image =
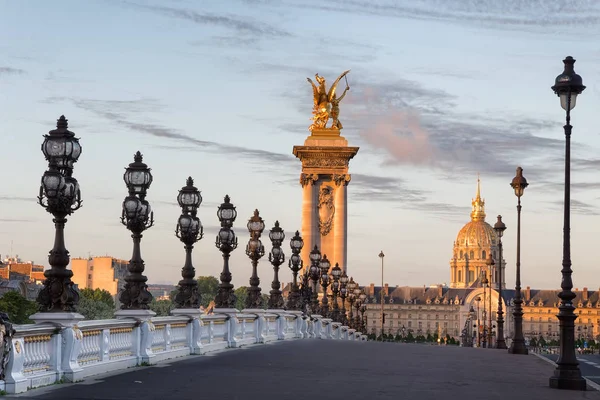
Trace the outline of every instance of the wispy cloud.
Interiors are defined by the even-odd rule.
[[[29,202],[37,202],[37,197],[33,196],[29,197],[23,197],[7,195],[0,195],[0,201],[15,201],[20,202],[24,201]]]
[[[0,66],[0,75],[20,75],[25,74],[25,70],[17,68],[10,67]]]
[[[600,209],[596,206],[592,205],[588,203],[573,199],[571,199],[571,205],[570,209],[573,214],[586,215],[600,215]],[[552,209],[557,210],[563,210],[564,204],[563,200],[559,200],[550,202]]]
[[[165,16],[187,21],[197,24],[223,28],[232,30],[239,34],[247,34],[268,37],[288,37],[292,35],[289,31],[276,27],[260,20],[255,20],[245,16],[224,15],[216,14],[188,9],[149,5],[127,2],[128,5],[141,9],[157,13]]]
[[[263,163],[277,162],[290,164],[295,161],[293,156],[286,154],[210,141],[197,138],[182,132],[180,130],[157,123],[148,122],[148,115],[162,111],[162,106],[157,101],[150,99],[128,100],[124,101],[116,100],[70,99],[75,106],[82,109],[95,114],[107,120],[126,128],[139,133],[159,138],[163,138],[182,143],[184,148],[168,144],[155,146],[169,150],[179,150],[183,149],[209,151],[215,151],[226,154],[234,154],[252,161]],[[57,98],[47,98],[46,103],[59,102],[69,99]]]

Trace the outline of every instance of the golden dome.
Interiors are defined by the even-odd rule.
[[[485,200],[481,199],[480,188],[480,181],[478,177],[476,197],[472,202],[471,221],[464,226],[458,233],[455,244],[455,249],[465,247],[478,247],[488,249],[497,245],[497,236],[492,226],[485,221]]]

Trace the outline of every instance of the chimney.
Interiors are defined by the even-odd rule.
[[[389,296],[389,290],[388,283],[385,283],[384,288],[384,294],[385,296]]]
[[[374,294],[374,283],[371,283],[369,289],[369,295],[373,296]]]
[[[530,301],[531,297],[531,295],[530,286],[527,286],[525,290],[525,299],[526,301]]]
[[[588,289],[589,288],[585,287],[584,286],[583,291],[582,297],[583,301],[587,301],[588,299]]]
[[[438,297],[443,297],[443,287],[442,285],[438,285]]]

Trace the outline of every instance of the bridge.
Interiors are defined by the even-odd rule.
[[[20,353],[9,361],[6,388],[15,392],[37,387],[17,397],[30,400],[87,399],[195,399],[199,398],[254,399],[297,398],[302,395],[332,400],[353,398],[438,400],[449,395],[453,398],[480,399],[582,399],[600,398],[600,391],[568,392],[549,389],[547,380],[554,367],[536,355],[516,356],[494,349],[366,341],[360,333],[324,318],[304,318],[300,315],[265,313],[264,314],[214,315],[191,321],[178,317],[156,318],[138,325],[133,321],[114,320],[81,322],[79,327],[62,333],[48,327],[30,326],[19,328],[13,339],[13,350],[22,345]]]

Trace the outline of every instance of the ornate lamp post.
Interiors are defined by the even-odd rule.
[[[222,271],[220,275],[220,282],[215,300],[215,308],[226,309],[233,309],[235,306],[236,299],[231,282],[232,277],[229,268],[229,263],[230,253],[237,248],[238,240],[232,228],[234,222],[237,216],[236,207],[230,203],[230,197],[226,195],[222,204],[218,207],[217,214],[221,227],[216,239],[215,245],[222,253],[224,263]]]
[[[260,282],[257,272],[258,261],[264,254],[264,247],[261,243],[260,238],[265,226],[263,219],[259,216],[259,211],[255,208],[254,215],[248,220],[247,227],[250,234],[250,238],[246,247],[246,253],[252,262],[252,275],[249,281],[250,285],[245,306],[248,309],[258,309],[262,308],[261,290],[259,286]]]
[[[325,254],[320,262],[319,266],[320,270],[320,281],[323,291],[323,295],[321,309],[321,315],[324,317],[328,317],[329,313],[328,298],[327,289],[330,283],[329,270],[331,264],[330,263]]]
[[[361,305],[360,309],[361,315],[361,325],[360,323],[361,329],[361,333],[362,331],[365,335],[367,330],[365,315],[364,315],[366,311],[367,307],[364,301],[365,300],[361,300]]]
[[[285,261],[285,256],[281,247],[281,245],[285,237],[283,229],[279,227],[279,223],[277,220],[274,226],[269,233],[269,237],[272,243],[272,249],[269,255],[269,260],[273,266],[274,270],[274,279],[272,283],[268,305],[268,309],[283,309],[284,305],[284,302],[280,286],[278,275],[280,265]]]
[[[291,290],[288,296],[287,309],[292,310],[301,310],[301,297],[297,281],[298,273],[303,268],[303,262],[300,256],[300,253],[303,247],[304,243],[299,231],[297,231],[290,241],[290,245],[292,252],[288,264],[289,268],[292,270],[293,280]]]
[[[380,303],[381,308],[380,311],[382,340],[383,342],[384,322],[384,259],[385,255],[384,254],[381,250],[378,256],[381,260],[381,282]]]
[[[341,309],[342,315],[340,319],[340,321],[343,325],[347,325],[347,318],[345,304],[345,300],[347,296],[347,286],[349,282],[349,278],[344,270],[340,278],[340,289],[341,305]]]
[[[506,343],[504,337],[504,331],[503,306],[502,302],[503,296],[503,290],[502,286],[503,282],[503,263],[502,240],[503,233],[506,229],[505,225],[502,221],[501,215],[498,215],[494,228],[499,240],[498,244],[499,248],[499,266],[497,267],[498,287],[499,296],[498,300],[497,323],[496,348],[499,349],[507,349]]]
[[[142,232],[154,225],[153,214],[149,203],[144,199],[153,179],[150,170],[143,161],[143,155],[138,151],[134,156],[134,162],[127,167],[123,178],[129,193],[123,202],[121,221],[132,233],[133,243],[133,254],[128,267],[128,273],[125,279],[125,285],[119,296],[122,310],[148,310],[152,297],[147,288],[147,277],[143,275],[145,265],[141,255],[140,243],[142,238]]]
[[[484,291],[483,304],[484,304],[483,317],[483,348],[487,348],[488,341],[487,340],[487,312],[488,314],[487,305],[487,290],[489,282],[487,276],[487,271],[484,269],[483,274],[482,283]],[[491,269],[494,263],[493,259],[489,258],[485,261],[488,266],[488,269],[492,270]]]
[[[574,72],[574,66],[575,60],[569,55],[564,61],[564,71],[556,79],[552,89],[560,98],[561,107],[566,111],[566,122],[564,129],[566,142],[565,153],[565,181],[564,204],[563,253],[561,291],[557,296],[561,299],[558,316],[560,329],[560,354],[557,361],[557,367],[549,381],[550,387],[559,389],[586,390],[586,382],[581,373],[575,351],[575,341],[574,322],[576,318],[573,300],[577,295],[571,290],[573,286],[572,279],[570,240],[570,142],[572,127],[570,123],[570,112],[575,107],[577,97],[585,88],[579,75]]]
[[[361,289],[357,289],[359,290],[358,297],[360,301],[359,303],[359,307],[357,307],[357,313],[358,325],[357,323],[358,329],[360,329],[364,332],[363,327],[364,317],[364,313],[366,309],[366,307],[365,302],[367,297],[363,290]],[[360,315],[359,313],[360,310]]]
[[[306,269],[301,275],[301,285],[299,290],[300,294],[300,298],[299,301],[300,309],[305,314],[309,313],[309,306],[311,302],[312,291],[311,286],[312,284],[310,278],[310,269]]]
[[[311,252],[310,251],[309,257],[311,261],[311,264],[309,272],[310,278],[312,282],[311,303],[311,313],[317,314],[319,309],[318,294],[318,284],[320,276],[320,271],[319,264],[321,260],[321,254],[316,244]]]
[[[332,300],[333,304],[332,319],[336,322],[340,322],[339,314],[338,295],[340,287],[340,277],[342,273],[342,269],[339,266],[337,262],[334,267],[331,271],[332,283],[331,282],[332,290],[332,296],[333,294]]]
[[[80,190],[77,180],[72,177],[73,165],[78,160],[82,149],[74,133],[68,130],[67,119],[62,115],[57,122],[57,129],[51,131],[45,136],[41,149],[48,163],[48,169],[42,176],[38,199],[39,204],[54,216],[55,232],[54,246],[49,253],[48,261],[51,267],[44,272],[45,279],[43,286],[38,295],[37,300],[40,312],[50,312],[54,313],[67,312],[74,312],[79,300],[79,294],[74,288],[71,279],[73,275],[72,271],[66,268],[70,260],[68,251],[65,246],[64,229],[68,216],[80,208],[82,204]],[[43,318],[32,318],[41,322]],[[37,317],[41,317],[40,313],[33,315]]]
[[[194,185],[192,177],[188,177],[186,184],[178,193],[177,200],[182,209],[182,213],[178,220],[175,234],[184,245],[186,253],[185,263],[182,269],[182,279],[179,283],[174,301],[176,308],[183,308],[198,309],[200,305],[200,294],[198,291],[198,283],[195,277],[195,270],[192,263],[192,252],[194,244],[203,238],[203,227],[197,215],[197,211],[202,201],[201,193]]]
[[[352,328],[354,324],[354,320],[353,311],[354,303],[356,300],[356,295],[354,292],[357,286],[352,277],[351,277],[349,282],[347,285],[348,294],[349,306],[349,314],[348,318],[350,327],[351,326]]]
[[[518,166],[515,177],[511,183],[511,187],[513,188],[518,199],[517,210],[517,239],[516,262],[516,280],[514,306],[513,314],[514,320],[514,330],[512,342],[508,353],[527,355],[528,352],[523,335],[523,327],[522,323],[523,319],[521,287],[520,253],[521,211],[521,199],[525,189],[528,185],[527,181],[524,177],[522,168]]]

